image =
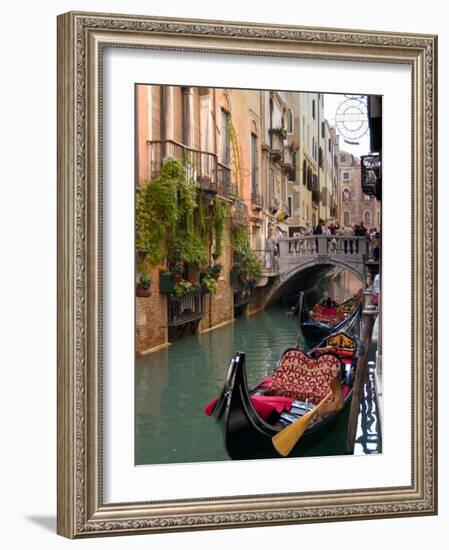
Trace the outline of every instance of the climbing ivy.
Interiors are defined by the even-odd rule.
[[[237,226],[233,226],[231,236],[234,260],[234,264],[238,264],[240,272],[245,279],[253,280],[261,275],[262,265],[255,253],[251,248],[249,230],[245,227]]]
[[[173,159],[167,159],[162,168],[160,176],[152,181],[145,181],[137,191],[136,202],[136,247],[147,249],[147,262],[151,265],[158,264],[166,254],[166,242],[172,237],[179,219],[181,211],[186,211],[190,200],[186,201],[187,193],[183,192],[185,185],[182,166]]]
[[[229,131],[231,143],[232,151],[232,165],[233,179],[235,183],[236,187],[236,194],[238,194],[238,190],[242,187],[243,179],[243,169],[241,161],[240,151],[240,147],[236,130],[232,122],[229,118]]]
[[[213,204],[213,214],[214,228],[215,248],[215,252],[219,257],[222,253],[225,226],[227,221],[230,217],[230,210],[229,205],[226,201],[216,198]]]
[[[211,199],[205,197],[198,189],[194,181],[188,177],[188,173],[194,173],[185,161],[172,158],[164,160],[160,176],[152,181],[145,181],[137,191],[136,206],[136,248],[147,249],[146,266],[139,266],[142,272],[146,267],[160,263],[166,256],[170,262],[179,260],[190,263],[209,264],[211,240],[215,237],[215,253],[221,254],[223,242],[225,222],[230,210],[226,201],[217,197]]]

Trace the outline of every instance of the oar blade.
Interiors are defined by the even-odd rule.
[[[281,431],[272,438],[272,442],[274,447],[279,454],[284,457],[288,456],[293,448],[309,425],[313,415],[314,409]]]

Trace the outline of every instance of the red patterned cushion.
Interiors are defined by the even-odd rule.
[[[268,395],[280,395],[303,401],[307,400],[315,405],[324,398],[331,390],[330,384],[334,378],[338,376],[341,371],[341,364],[338,358],[332,355],[323,355],[316,359],[312,359],[301,352],[297,350],[290,350],[285,354],[279,367],[273,375],[266,393]]]

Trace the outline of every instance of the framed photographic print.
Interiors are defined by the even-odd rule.
[[[436,371],[436,36],[71,12],[58,17],[58,533],[73,538],[92,536],[435,514],[437,510]]]

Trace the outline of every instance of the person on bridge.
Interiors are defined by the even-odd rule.
[[[353,240],[350,238],[354,236],[354,231],[352,227],[350,225],[346,225],[344,228],[344,236],[349,238],[344,240],[344,253],[347,254],[348,252],[348,247],[351,255],[353,252]]]
[[[309,236],[313,234],[314,231],[311,223],[308,221],[307,223],[306,221],[305,236]]]
[[[367,229],[365,228],[364,223],[362,220],[359,225],[356,226],[355,232],[355,236],[366,236],[367,232]]]
[[[323,219],[320,219],[318,224],[315,229],[314,232],[315,235],[322,235],[326,234],[327,230],[326,229],[325,223]]]

